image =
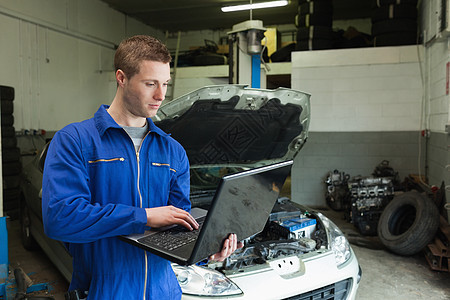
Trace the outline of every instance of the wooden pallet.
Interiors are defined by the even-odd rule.
[[[427,246],[424,250],[426,258],[429,264],[431,269],[438,271],[443,271],[450,272],[449,265],[450,267],[450,226],[444,217],[440,216],[440,225],[435,237],[434,242],[427,245]]]

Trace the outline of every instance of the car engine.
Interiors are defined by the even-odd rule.
[[[302,211],[287,198],[280,198],[277,202],[263,231],[254,236],[244,240],[244,247],[235,251],[233,254],[222,263],[212,263],[208,266],[210,267],[226,271],[227,270],[233,271],[260,264],[264,264],[272,259],[281,258],[286,256],[297,255],[313,251],[327,245],[327,235],[321,224],[317,222],[313,215],[306,211]]]
[[[339,211],[343,210],[343,209],[349,206],[348,199],[349,190],[348,187],[348,180],[350,179],[350,175],[344,172],[340,172],[337,170],[332,171],[334,172],[330,172],[325,182],[327,184],[326,199],[327,204],[334,210]]]
[[[391,178],[387,177],[364,177],[358,176],[351,179],[348,184],[351,198],[351,206],[348,212],[348,217],[363,235],[376,235],[378,222],[382,212],[385,207],[394,196],[394,186]]]
[[[326,200],[328,205],[334,210],[339,211],[343,210],[345,218],[356,226],[362,235],[377,235],[378,222],[382,212],[388,203],[393,199],[395,190],[400,188],[399,186],[398,173],[391,168],[388,161],[383,160],[374,170],[371,176],[355,176],[351,178],[349,174],[335,170],[329,173],[325,182],[327,186],[326,193]]]

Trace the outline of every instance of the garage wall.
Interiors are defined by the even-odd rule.
[[[350,64],[344,65],[337,49],[327,60],[313,60],[305,55],[327,53],[323,51],[293,53],[292,87],[312,94],[312,118],[310,139],[296,161],[293,173],[293,196],[295,201],[316,205],[324,205],[322,180],[328,172],[336,168],[351,174],[370,174],[377,163],[383,159],[389,160],[392,167],[404,176],[411,172],[426,172],[430,178],[430,183],[439,185],[442,180],[450,182],[446,167],[450,161],[448,150],[448,135],[445,131],[445,125],[449,124],[449,96],[446,92],[446,78],[449,55],[446,39],[434,40],[431,28],[436,27],[434,23],[436,1],[421,1],[422,21],[427,43],[426,47],[409,49],[394,63],[380,60],[366,62],[354,61],[365,57],[362,51],[367,49],[344,49],[341,53],[353,51]],[[115,92],[115,83],[112,71],[112,56],[116,45],[126,36],[141,33],[154,35],[164,40],[164,34],[110,9],[107,5],[97,0],[38,0],[30,1],[0,0],[0,44],[2,48],[0,59],[0,84],[9,85],[16,87],[15,114],[15,130],[40,128],[50,131],[59,129],[68,123],[89,118],[101,103],[110,103]],[[432,131],[429,142],[423,146],[423,139],[418,138],[418,132],[424,128],[428,128]],[[217,39],[217,32],[204,33],[195,35],[200,44],[204,37]],[[187,77],[184,82],[180,81],[181,94],[193,84]],[[224,79],[218,77],[207,82],[220,83]],[[193,41],[194,35],[187,34],[186,38]],[[294,62],[303,59],[303,63]],[[388,137],[382,134],[387,131]],[[421,160],[425,155],[427,160]]]
[[[178,68],[176,71],[176,80],[173,82],[174,86],[174,98],[179,97],[192,91],[205,86],[221,84],[228,84],[229,81],[228,76],[229,69],[228,65],[218,65],[216,66],[199,66]]]
[[[450,122],[449,108],[450,102],[448,83],[450,55],[449,49],[448,38],[450,35],[449,29],[441,31],[438,25],[441,25],[441,19],[450,20],[449,10],[442,12],[441,5],[443,1],[432,0],[430,1],[421,1],[420,13],[421,12],[422,25],[420,30],[423,34],[425,45],[424,65],[425,83],[424,112],[424,128],[431,130],[426,149],[426,173],[429,179],[429,183],[435,185],[440,186],[443,181],[447,186],[450,185],[450,154],[449,150],[450,140],[449,132],[446,128]],[[450,190],[446,189],[446,195],[447,203],[450,203]],[[443,209],[443,212],[448,214],[448,210]]]
[[[439,18],[450,18],[440,12],[440,0],[420,1],[421,22],[422,26],[419,32],[424,41],[423,46],[418,47],[415,56],[412,49],[405,50],[409,55],[399,55],[397,63],[392,62],[375,61],[365,64],[360,61],[367,58],[363,52],[353,53],[352,65],[342,64],[342,56],[335,52],[328,57],[320,56],[318,60],[309,55],[318,55],[327,51],[315,51],[308,53],[293,53],[292,87],[312,93],[311,103],[312,115],[310,139],[294,163],[292,195],[295,201],[314,206],[325,206],[325,187],[323,182],[329,171],[336,169],[353,175],[370,175],[377,164],[384,159],[388,160],[393,168],[400,173],[401,179],[410,173],[421,173],[428,176],[429,184],[440,186],[442,180],[450,186],[450,174],[449,135],[446,131],[446,125],[450,124],[448,82],[449,47],[447,42],[448,32],[441,34],[436,29]],[[430,134],[428,139],[421,136],[420,131],[428,128]],[[296,69],[294,63],[296,58],[303,61]],[[447,189],[446,198],[450,200],[450,194]]]
[[[428,47],[426,52],[428,73],[427,71],[426,84],[427,89],[425,107],[426,112],[425,117],[425,128],[430,128],[430,137],[427,144],[426,154],[427,158],[426,173],[429,179],[429,184],[440,186],[443,181],[446,185],[450,185],[450,157],[449,149],[450,141],[449,133],[444,130],[449,122],[449,106],[450,102],[446,84],[447,80],[447,64],[450,60],[447,43],[439,41],[434,43]],[[446,194],[447,203],[450,203],[450,191],[447,189]],[[448,211],[444,211],[448,216]]]
[[[423,89],[419,62],[424,49],[414,46],[390,47],[300,52],[292,53],[292,88],[304,91],[311,94],[311,112],[310,135],[307,143],[295,160],[292,176],[292,197],[294,201],[312,206],[326,206],[324,181],[329,172],[337,169],[353,176],[369,176],[381,161],[387,160],[402,178],[412,173],[424,172],[424,139],[420,137],[421,105]]]
[[[418,136],[418,132],[406,131],[374,132],[322,132],[314,131],[309,134],[308,141],[295,159],[294,166],[292,171],[291,190],[292,199],[296,202],[315,207],[326,207],[325,197],[326,189],[325,180],[329,173],[335,170],[354,176],[370,176],[378,164],[385,160],[389,161],[389,165],[397,172],[402,180],[411,173],[417,174],[419,166],[418,157],[424,157],[419,154],[420,150],[418,144],[420,139],[422,149],[424,145],[424,140]],[[423,158],[421,167],[423,171]]]
[[[114,47],[125,37],[136,34],[149,34],[164,39],[163,33],[125,16],[97,0],[40,0],[28,1],[0,0],[0,42],[1,48],[0,65],[3,70],[0,74],[0,84],[13,86],[16,90],[16,98],[14,102],[15,130],[28,129],[44,129],[48,131],[58,130],[68,123],[82,120],[91,117],[101,103],[110,104],[115,93],[115,82],[113,68]]]
[[[423,90],[420,72],[418,52],[422,52],[421,46],[418,51],[417,46],[404,46],[400,47],[385,47],[302,52],[292,53],[292,87],[312,94],[311,105],[312,103],[311,131],[381,131],[418,130],[420,126],[420,106]]]

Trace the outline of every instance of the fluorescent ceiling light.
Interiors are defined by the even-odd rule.
[[[288,0],[283,0],[285,1],[275,1],[265,2],[250,4],[239,5],[229,6],[223,7],[221,8],[222,12],[229,12],[245,10],[256,9],[264,8],[279,7],[288,5]]]

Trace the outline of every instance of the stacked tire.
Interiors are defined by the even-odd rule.
[[[396,46],[417,44],[417,18],[418,14],[417,9],[417,0],[373,0],[373,7],[371,19],[372,21],[372,35],[374,38],[373,42],[375,47],[386,46]]]
[[[19,177],[22,167],[21,165],[20,150],[17,146],[17,141],[14,128],[13,103],[15,92],[13,87],[5,86],[0,85],[1,117],[1,143],[2,157],[3,199],[3,210],[4,214],[10,216],[11,219],[16,219],[19,214],[19,203],[20,191],[19,187],[20,181]]]
[[[333,7],[332,0],[299,0],[298,5],[298,14],[296,15],[295,22],[297,29],[297,36],[296,40],[297,44],[296,51],[319,50],[329,49],[333,48],[333,33],[332,29],[333,13]]]

